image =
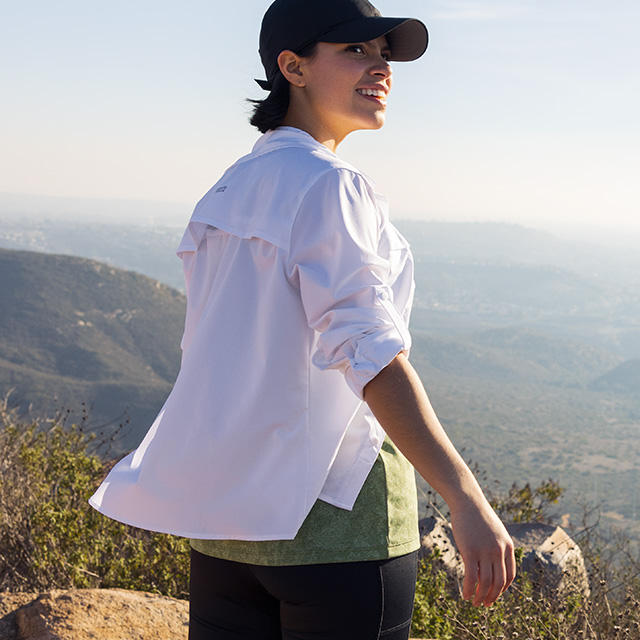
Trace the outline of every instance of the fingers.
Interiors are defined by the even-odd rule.
[[[477,607],[482,605],[489,606],[497,599],[504,589],[504,579],[500,579],[501,569],[490,562],[479,562],[470,565],[475,571],[469,571],[468,567],[469,565],[465,565],[465,579],[463,585],[463,598],[471,602],[473,606]]]
[[[516,567],[513,546],[508,544],[503,552],[497,557],[482,559],[465,563],[465,579],[463,585],[463,599],[472,601],[473,606],[491,606],[510,585],[515,577]]]
[[[478,581],[479,570],[479,566],[477,562],[465,562],[465,575],[463,585],[463,598],[468,601],[472,599],[476,590],[476,585]]]
[[[452,512],[452,524],[455,540],[465,565],[465,577],[463,585],[463,597],[475,606],[483,605],[488,606],[494,603],[513,581],[516,571],[513,542],[504,526],[487,503],[474,504]]]
[[[516,575],[516,565],[514,549],[513,544],[508,546],[505,552],[506,581],[506,583],[503,589],[503,592],[510,586],[514,579]]]
[[[492,565],[493,580],[491,582],[489,590],[484,598],[481,602],[485,606],[489,606],[494,603],[506,587],[506,568],[503,556],[499,562]]]
[[[500,581],[500,568],[491,562],[480,563],[478,581],[475,594],[472,603],[476,607],[482,605],[488,606],[493,603],[498,597],[504,583]]]

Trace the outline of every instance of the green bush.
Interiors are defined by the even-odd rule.
[[[557,592],[548,596],[539,593],[525,574],[490,608],[476,608],[452,594],[446,583],[446,576],[429,557],[422,562],[419,570],[411,636],[444,640],[505,640],[515,638],[523,640],[607,640],[620,639],[637,640],[640,636],[640,593],[637,575],[632,583],[627,583],[617,595],[615,585],[596,580],[588,597],[576,591]]]
[[[129,588],[185,598],[188,594],[189,546],[187,540],[133,528],[106,518],[89,506],[87,501],[106,473],[108,465],[90,450],[96,446],[91,436],[86,435],[82,425],[66,427],[64,417],[47,422],[22,423],[4,401],[0,406],[0,590],[41,591],[56,588]]]
[[[415,637],[437,638],[441,640],[503,640],[510,638],[557,640],[567,638],[578,638],[583,636],[575,635],[576,625],[580,626],[579,613],[584,605],[584,599],[577,591],[561,594],[556,592],[552,599],[540,595],[526,576],[522,576],[491,608],[477,608],[462,600],[447,582],[447,577],[444,571],[438,568],[437,558],[429,557],[422,561],[419,570],[414,611],[412,632]]]
[[[50,421],[21,422],[5,402],[0,404],[0,591],[43,591],[55,588],[128,588],[184,598],[188,595],[189,549],[187,540],[132,528],[104,517],[89,506],[87,501],[110,467],[96,452],[98,443],[85,433],[87,417],[84,413],[79,426],[67,425],[64,416]],[[422,561],[418,576],[412,632],[413,636],[453,640],[503,640],[515,638],[537,640],[599,640],[640,638],[640,565],[628,539],[614,537],[604,538],[592,525],[573,535],[582,548],[589,573],[591,592],[588,596],[570,588],[545,595],[538,592],[525,574],[490,608],[475,608],[460,598],[459,588],[441,568],[438,550]],[[491,498],[494,505],[511,519],[550,521],[549,509],[557,500],[562,490],[551,480],[536,488],[512,486],[504,498]]]
[[[550,593],[543,593],[526,574],[519,570],[517,579],[507,592],[490,608],[476,608],[461,599],[461,586],[444,571],[438,548],[420,562],[411,636],[444,640],[608,640],[619,639],[638,640],[640,636],[640,564],[631,541],[614,533],[605,538],[595,525],[586,524],[592,514],[586,513],[581,530],[570,532],[581,548],[589,578],[590,593],[586,594],[576,585],[569,584],[561,592],[557,589]],[[523,487],[513,484],[504,496],[495,496],[493,490],[485,489],[490,501],[503,520],[515,522],[540,522],[554,524],[552,510],[563,490],[551,479],[534,488],[527,484]],[[428,492],[428,515],[441,514],[445,510],[434,493]],[[521,561],[523,549],[516,549],[516,561]]]

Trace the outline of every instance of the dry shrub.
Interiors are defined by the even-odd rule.
[[[47,421],[22,422],[6,402],[0,403],[0,591],[41,591],[57,588],[117,587],[142,590],[177,597],[188,596],[189,549],[187,540],[143,531],[109,520],[88,506],[87,500],[106,473],[108,465],[97,453],[99,443],[86,434],[88,415],[85,411],[79,425],[67,425],[66,413]],[[412,632],[414,637],[432,637],[441,640],[496,640],[516,638],[538,640],[583,640],[640,639],[640,564],[629,539],[601,535],[596,526],[586,526],[579,532],[571,532],[582,550],[589,573],[591,596],[585,597],[575,588],[542,596],[525,574],[493,607],[477,609],[462,601],[437,563],[437,551],[420,567]],[[493,501],[513,518],[520,519],[520,508],[539,521],[549,521],[549,508],[561,494],[556,484],[550,481],[537,488],[512,486],[504,499]]]
[[[90,507],[87,501],[105,475],[108,465],[95,452],[99,447],[94,438],[85,432],[89,414],[85,411],[79,425],[65,425],[66,412],[49,421],[22,422],[5,400],[0,406],[0,591],[40,591],[56,588],[122,588],[137,589],[177,597],[186,597],[188,590],[189,553],[188,540],[144,531],[118,523],[103,516]]]
[[[517,581],[491,608],[475,608],[460,598],[460,586],[448,578],[439,561],[437,549],[420,563],[412,628],[412,637],[437,638],[441,640],[505,640],[509,639],[532,640],[638,640],[640,636],[640,564],[633,542],[616,532],[603,535],[597,524],[589,524],[595,513],[586,509],[581,529],[569,532],[581,548],[589,578],[590,594],[586,597],[578,584],[548,593],[542,592],[527,575],[520,572]],[[487,491],[492,503],[503,518],[519,522],[530,520],[553,524],[552,507],[563,492],[552,479],[533,489],[528,484],[521,488],[515,483],[501,499]],[[428,515],[444,511],[433,493],[429,493]],[[521,549],[516,552],[517,559],[523,555]]]

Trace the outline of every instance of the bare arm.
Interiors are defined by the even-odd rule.
[[[474,476],[445,433],[430,403],[425,390],[417,374],[405,356],[401,354],[364,387],[364,398],[388,435],[421,475],[443,498],[449,506],[454,536],[465,565],[465,577],[462,596],[477,606],[492,604],[511,583],[515,575],[514,547],[510,537],[486,499]]]

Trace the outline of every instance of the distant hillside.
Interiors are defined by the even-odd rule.
[[[640,267],[640,254],[636,251],[561,240],[548,233],[512,224],[397,221],[398,226],[410,242],[415,255],[417,288],[413,327],[434,333],[529,325],[565,338],[577,340],[608,350],[627,359],[640,357],[640,284],[637,277]],[[183,223],[173,227],[142,223],[110,224],[100,222],[105,216],[81,220],[12,216],[0,203],[0,247],[82,256],[147,275],[182,291],[184,284],[180,261],[174,254],[183,232]]]
[[[607,373],[593,381],[589,388],[596,390],[609,390],[623,392],[640,393],[640,359],[633,359],[624,362]]]
[[[181,291],[184,286],[181,262],[175,253],[183,232],[182,226],[173,227],[127,223],[111,224],[96,222],[89,220],[78,221],[32,218],[23,216],[19,219],[12,217],[0,219],[0,247],[17,250],[25,250],[56,254],[72,255],[100,261],[122,269],[135,271],[161,281]]]
[[[93,405],[92,423],[98,424],[117,419],[125,409],[133,423],[134,431],[125,446],[138,439],[160,408],[178,371],[185,302],[182,295],[157,281],[86,259],[29,252],[0,250],[0,394],[11,392],[12,403],[46,410],[55,405],[78,410],[80,402]]]
[[[573,315],[578,316],[607,312],[611,305],[611,291],[606,285],[596,280],[586,278],[568,270],[554,267],[524,265],[499,265],[464,263],[435,263],[419,263],[416,268],[417,306],[443,312],[490,318],[503,322],[515,319],[542,320]]]
[[[447,337],[437,337],[424,330],[415,331],[412,359],[428,379],[445,373],[463,379],[477,379],[485,382],[495,382],[505,384],[544,384],[560,387],[585,388],[590,381],[620,363],[619,357],[600,349],[575,341],[567,340],[525,327],[509,327]]]
[[[498,223],[460,223],[400,220],[395,223],[410,241],[417,259],[435,262],[455,262],[460,264],[511,265],[525,265],[544,266],[571,270],[584,277],[606,279],[614,278],[619,281],[635,281],[640,262],[640,256],[634,247],[619,248],[593,243],[562,240],[550,233],[516,224]]]

